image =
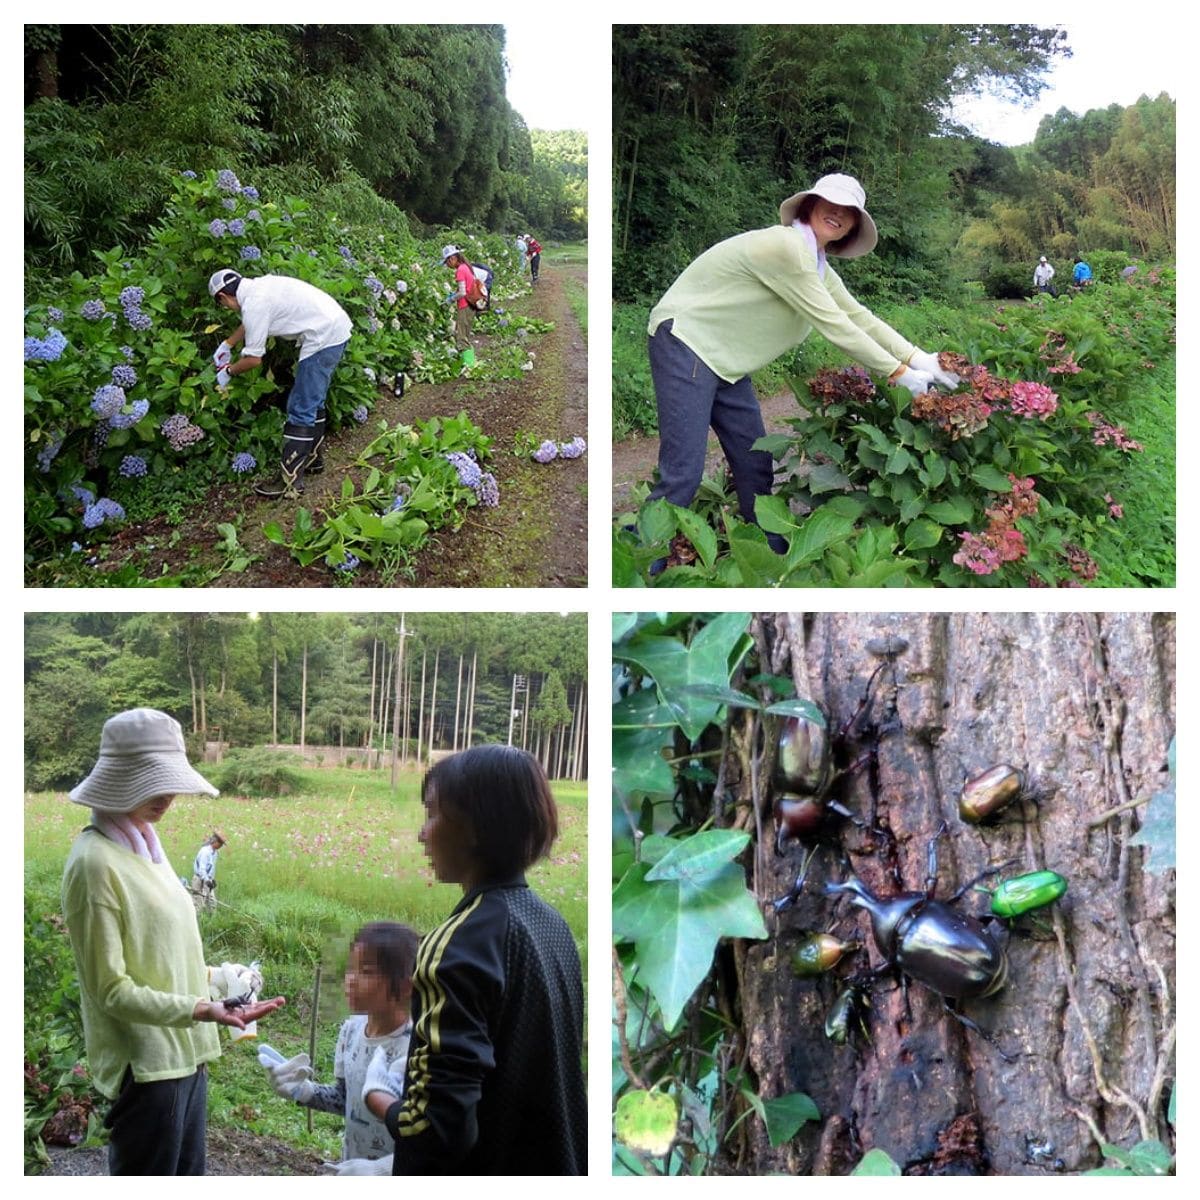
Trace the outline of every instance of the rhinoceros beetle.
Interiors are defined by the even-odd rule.
[[[851,872],[843,882],[824,885],[828,895],[849,894],[852,903],[868,912],[876,946],[887,962],[877,972],[880,976],[892,968],[899,972],[907,1003],[907,978],[919,983],[941,996],[944,1008],[961,1023],[995,1045],[992,1036],[951,1005],[950,1001],[990,996],[1003,989],[1008,977],[1007,949],[998,933],[974,917],[957,912],[949,906],[980,880],[1003,868],[993,867],[983,871],[946,901],[935,899],[937,876],[937,842],[948,830],[944,821],[927,846],[927,872],[924,890],[878,898]],[[1012,1060],[997,1047],[1002,1058]]]

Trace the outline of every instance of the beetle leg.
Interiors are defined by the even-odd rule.
[[[1003,1060],[1008,1063],[1016,1062],[1016,1058],[1005,1053],[993,1035],[981,1027],[974,1021],[953,1007],[946,998],[942,997],[944,1010],[966,1027],[972,1030],[992,1046]]]
[[[946,902],[952,903],[958,900],[969,890],[983,879],[998,873],[1013,865],[1018,859],[1011,859],[1006,862],[986,869],[958,889]]]
[[[947,823],[943,820],[937,832],[927,845],[927,873],[925,881],[925,893],[927,898],[932,899],[936,891],[937,873],[937,842],[947,831]]]
[[[774,909],[777,914],[781,913],[794,904],[799,898],[802,892],[808,869],[816,849],[815,843],[810,849],[803,862],[800,871],[790,889],[786,894],[773,902]]]

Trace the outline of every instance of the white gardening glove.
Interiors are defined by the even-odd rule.
[[[338,1163],[324,1162],[323,1166],[331,1173],[335,1175],[367,1175],[388,1176],[392,1175],[393,1155],[378,1159],[356,1158],[346,1160]]]
[[[232,350],[229,344],[225,341],[221,341],[211,357],[213,362],[218,368],[230,363],[232,356]]]
[[[228,386],[231,379],[231,375],[225,367],[221,367],[217,372],[216,378],[218,387],[223,388]]]
[[[278,1095],[302,1104],[311,1099],[315,1091],[315,1087],[311,1081],[312,1070],[309,1055],[302,1053],[279,1064],[270,1065],[263,1063],[273,1088]]]
[[[390,1069],[384,1049],[381,1047],[376,1050],[368,1066],[362,1090],[362,1097],[365,1102],[368,1095],[373,1092],[386,1092],[398,1100],[403,1096],[403,1073],[407,1058],[399,1059]],[[399,1068],[399,1077],[392,1072],[394,1068]]]
[[[909,359],[909,365],[917,370],[931,375],[934,382],[941,386],[951,390],[957,387],[960,382],[959,376],[941,368],[938,356],[918,349]]]
[[[900,375],[893,382],[893,386],[901,386],[907,389],[914,397],[926,393],[933,387],[934,381],[933,377],[930,373],[920,370],[915,370],[911,367],[906,366]]]

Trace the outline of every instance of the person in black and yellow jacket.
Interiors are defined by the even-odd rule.
[[[425,777],[422,796],[427,815],[419,836],[438,879],[460,885],[465,895],[448,918],[420,941],[414,977],[413,1032],[403,1097],[397,1096],[383,1062],[372,1062],[362,1091],[369,1109],[386,1123],[395,1140],[393,1175],[511,1175],[586,1174],[586,1095],[582,1072],[583,991],[579,956],[570,929],[559,913],[530,891],[523,873],[549,851],[557,835],[557,809],[543,770],[535,757],[511,746],[490,745],[473,748],[439,762]]]

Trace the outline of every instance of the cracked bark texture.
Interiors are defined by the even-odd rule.
[[[1092,1128],[1115,1145],[1171,1135],[1164,1114],[1174,1072],[1174,873],[1147,873],[1142,848],[1127,846],[1142,810],[1124,812],[1089,830],[1089,821],[1131,799],[1146,798],[1167,784],[1166,751],[1175,729],[1175,626],[1173,614],[1034,614],[768,614],[755,619],[760,652],[831,713],[834,728],[854,713],[877,659],[867,647],[889,636],[907,639],[892,681],[885,670],[874,716],[893,702],[900,723],[879,741],[878,817],[895,834],[895,861],[907,891],[923,886],[926,844],[944,819],[950,833],[940,841],[937,896],[945,898],[987,866],[1017,858],[1007,875],[1047,867],[1069,877],[1069,891],[1057,906],[1053,933],[1010,937],[1008,986],[994,998],[964,1002],[963,1011],[996,1036],[1012,1063],[943,1012],[939,996],[911,985],[909,1022],[900,990],[887,979],[874,989],[866,1037],[838,1048],[824,1037],[823,1023],[847,964],[816,980],[794,979],[787,960],[804,931],[834,928],[844,936],[857,929],[879,963],[865,913],[821,895],[820,884],[841,874],[831,845],[817,851],[802,899],[779,917],[767,910],[768,940],[735,946],[745,1055],[763,1098],[806,1091],[823,1114],[784,1146],[771,1149],[760,1122],[748,1122],[734,1171],[841,1175],[871,1147],[886,1150],[908,1174],[1044,1174],[1084,1170],[1102,1164]],[[1039,802],[986,827],[965,825],[956,803],[964,779],[1000,761],[1025,768],[1039,787]],[[775,854],[768,796],[758,795],[762,834],[755,856],[756,887],[764,903],[788,890],[803,857],[800,846]],[[859,876],[877,895],[900,891],[877,840],[847,821],[834,830]],[[837,793],[853,812],[866,814],[871,802],[869,772],[859,770]],[[730,769],[742,802],[749,805],[770,774]],[[958,907],[977,914],[986,911],[987,896],[968,892]],[[864,739],[852,732],[848,754],[861,754]]]

